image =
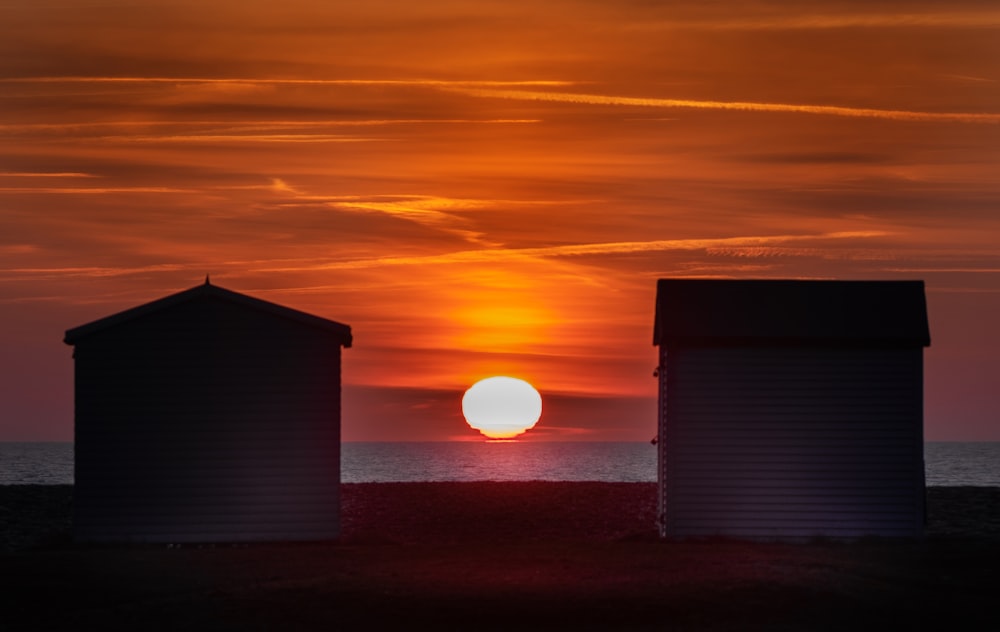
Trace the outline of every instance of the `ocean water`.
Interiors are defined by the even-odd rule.
[[[656,482],[656,448],[647,443],[550,442],[484,442],[377,443],[344,443],[342,454],[342,482],[493,481],[533,480],[562,481]],[[926,481],[929,486],[1000,486],[1000,443],[930,442],[925,444]],[[73,480],[73,443],[9,443],[0,442],[0,485],[19,484],[71,484]]]
[[[0,484],[39,484],[48,485],[69,484],[73,483],[73,444],[69,442],[0,442]]]
[[[385,443],[344,443],[342,458],[342,482],[480,481],[484,480],[503,481],[526,480],[563,481],[656,482],[656,448],[649,443],[549,442],[503,442],[477,441],[473,442]]]

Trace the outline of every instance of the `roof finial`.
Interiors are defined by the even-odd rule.
[[[205,281],[205,285],[210,285],[210,281],[209,274],[206,274]]]

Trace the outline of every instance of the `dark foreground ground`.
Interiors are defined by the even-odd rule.
[[[0,630],[586,630],[802,630],[901,629],[1000,630],[1000,488],[930,488],[928,537],[920,541],[813,542],[800,544],[755,543],[721,540],[662,542],[654,535],[655,484],[534,483],[441,483],[344,485],[342,539],[336,543],[197,547],[73,547],[68,540],[72,487],[0,486]]]

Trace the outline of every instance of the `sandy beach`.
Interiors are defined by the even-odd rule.
[[[664,543],[655,535],[655,483],[488,483],[344,484],[342,536],[337,542],[235,546],[73,546],[69,536],[72,488],[68,486],[0,486],[0,629],[7,630],[332,630],[406,629],[469,630],[835,630],[879,626],[993,630],[1000,621],[994,606],[1000,579],[1000,488],[929,488],[927,537],[918,541],[867,539],[851,542],[755,543],[718,539]]]

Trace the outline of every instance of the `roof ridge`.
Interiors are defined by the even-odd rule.
[[[209,296],[229,301],[252,309],[256,309],[306,325],[326,330],[340,337],[343,346],[350,347],[352,343],[351,326],[302,311],[211,284],[208,274],[204,283],[110,315],[65,331],[64,344],[73,345],[81,339],[101,331],[200,297]]]

